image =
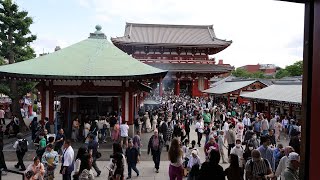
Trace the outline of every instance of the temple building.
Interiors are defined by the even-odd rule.
[[[90,120],[94,120],[100,116],[104,116],[112,112],[116,112],[119,117],[128,122],[129,126],[133,124],[133,119],[137,113],[142,97],[144,91],[151,91],[151,88],[145,85],[148,82],[159,81],[165,77],[167,71],[156,68],[140,62],[124,53],[107,40],[106,35],[101,32],[101,26],[97,25],[95,33],[90,33],[89,38],[67,47],[46,55],[33,59],[0,67],[0,77],[3,81],[12,79],[20,81],[31,81],[38,82],[37,88],[40,92],[41,96],[41,119],[48,117],[51,123],[63,127],[68,135],[70,135],[72,124],[72,120],[77,117]],[[59,112],[60,121],[55,115],[55,112]],[[57,109],[53,106],[59,101]]]
[[[173,91],[176,96],[182,93],[193,96],[194,97],[203,95],[202,91],[209,88],[209,79],[216,76],[228,73],[234,68],[229,65],[224,65],[222,61],[218,64],[216,64],[215,60],[209,58],[209,55],[213,55],[224,50],[226,48],[231,45],[232,41],[228,41],[217,38],[212,25],[178,25],[126,23],[124,35],[121,37],[111,38],[112,42],[123,51],[142,62],[157,68],[169,71],[167,75],[159,86],[159,91],[160,97],[163,93],[163,90],[169,91],[167,90]]]

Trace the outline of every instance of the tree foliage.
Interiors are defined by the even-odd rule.
[[[285,69],[287,70],[291,77],[292,76],[301,76],[303,73],[303,61],[298,61],[293,64],[288,66],[287,65]]]
[[[290,76],[290,73],[285,69],[281,69],[275,74],[275,78],[278,79],[279,79]]]
[[[30,26],[33,22],[32,18],[28,16],[28,11],[19,11],[19,6],[10,0],[0,0],[0,56],[8,60],[10,65],[11,64],[34,58],[35,56],[34,50],[31,48],[30,43],[36,40],[36,36],[31,34]],[[12,111],[23,123],[19,124],[24,124],[21,116],[19,104],[20,99],[34,88],[35,83],[23,82],[18,82],[15,80],[6,81],[2,81],[0,85],[0,92],[5,94],[9,96],[12,100]]]
[[[251,78],[266,78],[263,72],[261,71],[259,71],[252,73],[249,72],[244,69],[240,68],[238,68],[232,72],[232,75],[236,77]]]
[[[303,73],[303,61],[298,61],[291,65],[285,67],[287,68],[285,68],[280,70],[276,73],[275,78],[280,79],[284,77],[295,76],[301,76]]]

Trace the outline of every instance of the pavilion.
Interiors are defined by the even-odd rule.
[[[136,114],[143,95],[142,91],[151,91],[150,87],[146,86],[148,82],[159,81],[166,76],[167,71],[156,68],[143,63],[131,57],[116,47],[108,41],[106,35],[101,32],[101,26],[97,25],[95,33],[90,33],[89,38],[50,54],[33,59],[0,67],[0,78],[4,80],[13,79],[21,81],[32,81],[39,82],[36,88],[40,91],[42,109],[41,118],[48,117],[52,125],[55,119],[55,113],[54,101],[60,101],[60,107],[57,108],[60,111],[62,120],[54,123],[59,124],[67,130],[71,130],[72,119],[80,115],[89,115],[92,119],[111,112],[115,112],[131,125],[133,124],[133,119]]]

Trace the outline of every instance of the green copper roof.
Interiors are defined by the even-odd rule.
[[[164,77],[167,71],[152,67],[137,60],[126,54],[107,40],[105,35],[100,31],[102,27],[96,26],[97,31],[95,33],[91,33],[89,38],[87,39],[53,53],[29,60],[18,63],[8,65],[0,66],[0,75],[4,77],[36,78],[59,79],[130,79],[145,78],[145,76],[154,77]]]

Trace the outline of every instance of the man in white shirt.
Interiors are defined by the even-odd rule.
[[[72,147],[71,146],[71,141],[69,140],[65,140],[63,147],[64,147],[62,158],[62,165],[60,173],[63,175],[63,180],[71,180],[71,174],[74,169],[74,151]]]
[[[129,126],[127,125],[127,121],[123,121],[121,125],[120,124],[120,128],[121,144],[121,148],[124,143],[125,148],[124,146],[125,150],[127,148],[128,134]]]
[[[203,124],[202,119],[199,119],[195,126],[196,129],[194,130],[197,132],[198,142],[198,146],[201,147],[201,143],[202,135],[204,131],[203,129],[204,127],[204,122]]]
[[[245,131],[246,130],[251,126],[251,121],[249,117],[249,114],[247,113],[245,113],[245,117],[243,119],[243,123],[245,127]]]

